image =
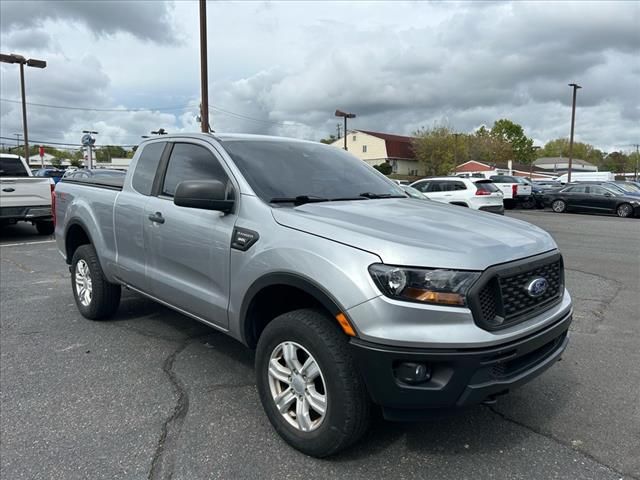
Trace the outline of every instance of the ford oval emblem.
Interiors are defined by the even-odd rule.
[[[526,286],[526,289],[529,296],[533,298],[537,298],[544,294],[547,290],[549,285],[547,280],[542,277],[532,279]]]

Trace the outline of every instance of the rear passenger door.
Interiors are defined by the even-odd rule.
[[[146,260],[150,291],[153,296],[197,317],[225,328],[228,324],[227,311],[229,292],[229,265],[231,238],[236,219],[236,213],[222,214],[221,212],[176,206],[173,202],[173,196],[179,183],[186,180],[219,180],[233,189],[229,174],[224,165],[207,143],[194,140],[187,142],[177,142],[173,144],[167,161],[161,168],[165,173],[158,181],[157,196],[151,197],[146,206],[145,219]]]
[[[573,209],[578,210],[589,210],[593,208],[589,204],[587,191],[588,187],[585,185],[577,185],[572,187],[566,194],[566,200],[567,206]]]

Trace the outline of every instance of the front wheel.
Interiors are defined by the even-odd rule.
[[[356,368],[348,347],[348,340],[331,317],[315,310],[304,309],[286,313],[278,317],[268,324],[259,339],[256,355],[257,386],[262,404],[271,423],[284,440],[298,450],[315,457],[325,457],[344,449],[358,440],[367,429],[369,418],[369,401],[364,384]]]
[[[557,213],[562,213],[566,211],[566,203],[562,200],[556,200],[552,202],[551,206],[553,211]]]
[[[623,217],[624,218],[632,216],[633,212],[633,207],[629,204],[627,203],[623,203],[617,207],[616,212],[619,217]]]
[[[81,314],[85,317],[92,320],[99,320],[109,318],[117,311],[120,301],[121,287],[106,280],[93,245],[81,245],[74,253],[72,261],[72,275],[71,280],[73,292],[77,307]]]

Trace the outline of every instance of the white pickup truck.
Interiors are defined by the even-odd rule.
[[[503,175],[496,175],[488,177],[503,193],[504,207],[507,209],[512,209],[518,204],[526,204],[529,202],[533,201],[531,186],[523,177]]]
[[[16,155],[2,153],[0,157],[0,225],[13,224],[19,221],[27,221],[32,223],[40,235],[51,235],[54,230],[54,226],[52,214],[52,197],[55,185],[51,178],[33,176],[24,159]]]

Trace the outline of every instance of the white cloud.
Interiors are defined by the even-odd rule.
[[[503,117],[519,122],[538,144],[569,133],[571,91],[566,83],[580,82],[575,136],[608,151],[636,141],[640,134],[640,37],[637,32],[640,15],[640,4],[632,2],[477,2],[269,2],[208,2],[210,98],[213,129],[317,138],[336,132],[335,107],[356,112],[352,127],[405,134],[443,119],[462,132]],[[2,2],[2,48],[41,56],[49,62],[46,71],[28,71],[27,93],[30,102],[98,108],[181,107],[176,109],[139,112],[94,112],[28,108],[32,138],[76,139],[79,129],[90,127],[101,130],[100,141],[136,143],[140,135],[161,127],[171,131],[198,130],[199,74],[198,11],[197,2],[76,2],[51,3],[48,9],[36,8],[38,2]],[[21,129],[18,106],[3,102],[0,129],[3,137]],[[1,98],[19,99],[16,66],[2,65]]]

